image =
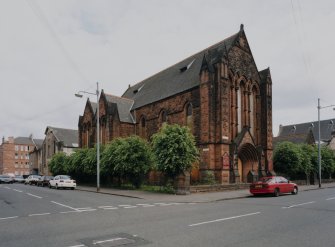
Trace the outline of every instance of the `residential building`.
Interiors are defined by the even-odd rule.
[[[293,135],[298,136],[296,135],[304,136],[311,135],[308,133],[312,132],[313,138],[309,142],[314,141],[317,145],[319,138],[319,131],[318,133],[319,125],[319,121],[309,122],[296,124],[286,125],[279,125],[279,131],[278,136],[274,139],[286,140],[290,141],[288,137]],[[335,150],[335,144],[334,146],[335,141],[334,137],[335,129],[335,119],[329,119],[320,121],[320,140],[322,145],[327,146],[333,150]],[[299,141],[294,143],[303,143],[303,140]]]
[[[160,72],[128,88],[121,97],[113,96],[102,91],[98,102],[100,111],[99,117],[94,105],[88,100],[86,104],[83,116],[79,117],[78,127],[79,133],[79,143],[81,147],[93,146],[96,139],[96,116],[100,121],[100,138],[102,143],[107,143],[117,137],[123,137],[136,134],[147,140],[160,129],[163,123],[184,125],[189,127],[195,137],[197,146],[200,152],[200,160],[198,168],[192,169],[191,178],[194,182],[209,172],[214,174],[218,183],[233,183],[250,182],[258,177],[273,173],[272,150],[272,82],[269,68],[259,71],[257,67],[244,31],[242,24],[240,30],[228,38],[183,60]]]
[[[32,136],[28,137],[8,137],[8,140],[2,139],[2,143],[0,147],[0,173],[14,175],[26,175],[30,174],[30,168],[29,155],[30,151],[34,149],[35,145]]]
[[[45,131],[45,138],[43,142],[42,149],[42,168],[40,171],[41,174],[46,175],[51,175],[49,168],[49,163],[53,155],[59,152],[63,152],[68,155],[72,154],[77,147],[78,149],[78,130],[60,128],[48,126]]]

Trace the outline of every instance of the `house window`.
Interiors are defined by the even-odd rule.
[[[18,159],[18,153],[15,153],[15,159]]]
[[[15,151],[19,151],[19,146],[17,145],[15,145]]]

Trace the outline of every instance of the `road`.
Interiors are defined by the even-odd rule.
[[[278,197],[255,197],[206,203],[178,203],[159,201],[153,201],[74,190],[58,190],[20,184],[12,184],[8,185],[0,184],[0,246],[13,247],[30,246],[67,247],[104,246],[102,247],[119,246],[217,246],[237,247],[244,246],[252,247],[267,246],[304,246],[319,247],[334,246],[335,240],[335,188],[308,191],[302,192],[297,195],[285,195]]]

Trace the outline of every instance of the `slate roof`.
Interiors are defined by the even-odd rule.
[[[40,149],[42,147],[43,143],[44,140],[42,139],[33,139],[33,143],[34,142],[36,147],[38,148],[36,149]]]
[[[281,142],[287,141],[290,142],[297,144],[314,144],[315,142],[314,136],[312,131],[310,129],[308,132],[304,133],[291,133],[286,135],[278,136],[273,138],[273,145],[274,147]]]
[[[243,31],[243,26],[241,26],[241,30],[237,33],[226,39],[187,58],[164,70],[140,82],[133,86],[128,88],[122,96],[123,97],[134,100],[134,104],[131,109],[133,110],[143,106],[166,98],[199,86],[200,80],[199,75],[202,67],[207,65],[209,70],[213,69],[211,66],[216,62],[218,62],[221,57],[227,55],[228,52],[233,45],[235,41]]]
[[[66,147],[71,147],[73,148],[78,147],[78,130],[70,129],[66,129],[48,126],[45,132],[46,134],[48,129],[52,130],[53,133],[57,140],[63,142],[63,146]]]
[[[17,137],[14,139],[14,143],[16,144],[27,145],[34,145],[34,144],[31,138],[29,137]]]
[[[116,104],[119,116],[121,122],[134,123],[134,120],[130,112],[131,109],[134,103],[134,101],[133,100],[122,97],[114,96],[113,95],[105,94],[106,98],[109,103],[113,103]]]
[[[318,130],[318,121],[313,121],[315,122],[309,122],[305,123],[295,124],[283,126],[281,125],[279,128],[279,132],[278,136],[286,136],[290,134],[304,134],[308,133],[309,130],[312,130],[314,137],[316,141],[319,139]],[[320,121],[320,123],[321,141],[326,142],[330,141],[332,138],[332,133],[335,129],[335,119],[327,119],[329,120],[324,120]]]

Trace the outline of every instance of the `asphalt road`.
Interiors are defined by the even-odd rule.
[[[335,188],[308,191],[302,192],[297,195],[285,195],[278,197],[253,197],[208,203],[175,203],[160,201],[153,201],[80,191],[76,190],[58,190],[20,184],[4,185],[0,184],[0,246],[13,247],[23,246],[74,247],[94,246],[98,247],[123,246],[220,246],[235,247],[246,246],[250,247],[257,246],[293,246],[330,247],[335,246]]]

